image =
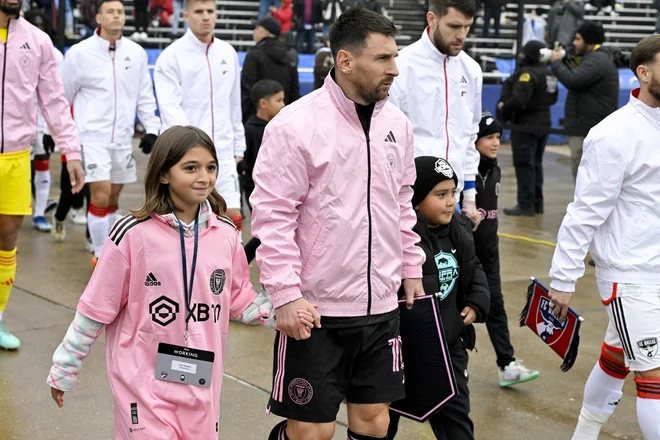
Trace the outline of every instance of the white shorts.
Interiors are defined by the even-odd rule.
[[[626,365],[633,371],[645,371],[660,368],[660,353],[658,355],[660,338],[660,285],[621,284],[604,281],[599,279],[598,284],[602,302],[606,307],[609,318],[609,322],[605,337],[605,344],[615,351],[623,351]]]
[[[241,199],[240,190],[237,173],[234,166],[233,174],[232,172],[227,173],[225,169],[220,169],[215,188],[225,200],[228,209],[241,209]]]
[[[99,145],[86,144],[81,147],[85,174],[85,183],[105,181],[109,181],[114,184],[125,184],[137,182],[137,176],[136,163],[131,145],[115,148],[110,148]]]

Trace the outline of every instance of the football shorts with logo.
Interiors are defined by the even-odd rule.
[[[18,152],[0,154],[0,215],[13,215],[20,216],[31,215],[32,211],[31,202],[31,176],[30,153],[30,149],[26,149]]]
[[[345,398],[348,403],[362,404],[388,403],[405,397],[404,376],[399,329],[398,309],[387,314],[360,318],[322,318],[322,329],[313,328],[310,339],[298,341],[277,331],[274,347],[273,389],[267,409],[276,415],[294,420],[313,423],[327,423],[335,421],[338,410]]]
[[[604,343],[615,351],[623,351],[626,365],[633,371],[645,371],[660,368],[660,354],[658,354],[660,337],[660,285],[648,285],[617,283],[610,282],[598,279],[598,286],[602,301],[606,307],[609,318],[609,322]]]
[[[114,145],[110,146],[95,144],[86,144],[82,146],[82,154],[85,173],[85,182],[90,183],[104,181],[109,181],[114,184],[125,184],[137,182],[137,177],[136,162],[133,153],[132,145]]]

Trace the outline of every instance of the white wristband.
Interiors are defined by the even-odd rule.
[[[476,201],[476,188],[471,188],[473,189],[464,190],[463,193],[463,200],[465,201],[472,202]]]

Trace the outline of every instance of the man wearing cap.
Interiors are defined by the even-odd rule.
[[[566,100],[563,126],[568,136],[568,141],[571,152],[571,164],[573,177],[575,180],[582,153],[582,145],[589,130],[618,108],[619,78],[612,52],[601,46],[605,40],[605,33],[601,24],[591,21],[585,21],[577,30],[573,43],[577,59],[567,61],[563,60],[563,53],[558,50],[552,52],[552,71],[555,76],[568,90],[568,95]]]
[[[530,41],[523,47],[518,70],[505,81],[497,108],[503,120],[510,121],[512,128],[511,134],[513,158],[517,181],[517,205],[512,208],[504,208],[504,214],[515,216],[533,216],[538,213],[543,213],[544,208],[542,187],[543,183],[543,174],[542,159],[548,136],[547,130],[551,125],[550,108],[557,100],[557,80],[552,74],[545,63],[541,62],[540,50],[546,45],[539,41]]]
[[[254,84],[260,80],[267,79],[277,81],[283,86],[286,105],[300,98],[298,73],[297,68],[291,65],[286,44],[279,40],[281,25],[275,18],[269,16],[261,19],[257,22],[253,32],[253,37],[256,44],[249,52],[245,59],[241,76],[242,113],[244,122],[251,116],[257,112],[250,98],[250,92]]]

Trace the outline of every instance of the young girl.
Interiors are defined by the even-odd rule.
[[[200,129],[189,127],[171,127],[160,136],[150,157],[145,183],[146,200],[142,207],[119,220],[111,230],[91,279],[80,300],[74,320],[53,357],[53,364],[47,382],[59,407],[63,407],[63,393],[72,390],[85,358],[105,325],[107,370],[115,402],[114,426],[116,439],[218,439],[219,404],[229,319],[237,316],[245,323],[271,322],[274,315],[269,296],[257,296],[250,282],[247,262],[235,226],[225,215],[226,204],[214,188],[218,172],[216,150],[210,138]],[[301,315],[301,327],[313,319]]]

